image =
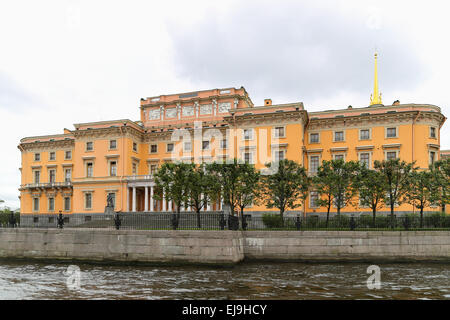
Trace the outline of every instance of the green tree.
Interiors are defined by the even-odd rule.
[[[255,169],[254,165],[246,163],[238,163],[239,171],[238,182],[236,190],[236,204],[240,211],[241,219],[243,220],[244,209],[253,203],[258,193],[258,183],[260,179],[260,173]]]
[[[357,179],[358,190],[359,192],[360,205],[372,209],[373,218],[373,222],[375,225],[376,214],[377,210],[381,209],[383,205],[383,200],[386,195],[386,188],[384,184],[384,180],[381,172],[374,170],[369,169],[364,166],[363,165]]]
[[[412,171],[410,174],[409,185],[409,189],[406,197],[408,202],[415,207],[420,210],[420,227],[423,227],[423,212],[424,208],[432,204],[433,199],[432,195],[435,188],[433,178],[433,174],[429,171]]]
[[[199,229],[201,227],[201,223],[200,214],[201,210],[207,206],[208,201],[211,201],[210,187],[213,183],[213,179],[206,170],[206,166],[202,164],[192,168],[192,170],[187,171],[187,199],[186,201],[189,207],[192,207],[195,211],[197,215],[197,225]]]
[[[213,182],[210,186],[210,193],[212,201],[217,200],[219,196],[222,197],[224,204],[229,206],[231,213],[231,215],[235,215],[238,201],[238,189],[241,183],[240,178],[241,171],[237,159],[234,159],[232,163],[219,163],[215,162],[206,165],[206,169],[213,179],[212,180]]]
[[[162,199],[161,193],[164,192],[166,200],[174,202],[178,216],[180,215],[181,206],[187,203],[189,196],[189,178],[196,165],[189,163],[164,163],[158,170],[155,175],[155,181],[157,188],[161,191],[155,194],[155,199],[160,200]]]
[[[283,220],[284,212],[288,209],[294,209],[302,204],[297,201],[300,199],[302,200],[306,198],[310,181],[307,175],[305,168],[294,161],[285,159],[275,163],[269,163],[265,165],[269,171],[274,171],[267,175],[261,176],[260,193],[263,200],[268,208],[278,208],[281,220]]]
[[[390,159],[392,160],[374,161],[374,168],[381,173],[387,195],[383,200],[384,204],[390,207],[391,218],[393,219],[394,215],[394,205],[404,203],[406,194],[409,190],[410,173],[415,170],[414,163],[408,163],[399,159]]]
[[[445,213],[445,205],[450,203],[450,158],[437,161],[431,165],[429,167],[433,182],[432,203],[439,204],[443,213]]]

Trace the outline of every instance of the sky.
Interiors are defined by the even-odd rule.
[[[73,123],[118,119],[139,120],[139,102],[141,97],[227,87],[245,87],[255,105],[262,105],[265,98],[271,98],[274,104],[302,101],[307,111],[313,111],[368,106],[373,86],[373,54],[378,51],[379,86],[385,105],[398,99],[403,103],[422,103],[438,105],[446,117],[450,115],[450,100],[447,77],[450,73],[448,32],[450,28],[448,1],[319,1],[252,1],[194,1],[77,1],[73,0],[45,1],[0,1],[0,151],[0,197],[8,207],[18,208],[21,158],[17,146],[22,137],[62,133],[64,128],[73,129]],[[441,130],[441,149],[450,149],[450,123],[445,123]]]

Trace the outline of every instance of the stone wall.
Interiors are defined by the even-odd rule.
[[[82,260],[95,262],[158,263],[181,264],[186,263],[199,264],[231,265],[244,260],[300,261],[427,261],[450,261],[450,231],[270,231],[185,231],[153,230],[149,231],[93,229],[54,229],[20,228],[16,229],[0,228],[0,258],[6,258]]]

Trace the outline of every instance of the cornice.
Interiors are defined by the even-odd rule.
[[[56,149],[69,148],[73,148],[75,144],[75,140],[73,139],[63,139],[65,140],[44,141],[21,143],[20,143],[18,147],[20,151],[35,151],[39,150],[40,151]]]
[[[197,102],[201,103],[202,102],[208,102],[214,99],[218,100],[237,99],[246,100],[247,103],[253,105],[253,104],[248,102],[247,97],[246,97],[239,94],[235,94],[231,95],[215,95],[199,98],[201,97],[194,97],[190,99],[181,99],[179,98],[175,100],[167,101],[156,101],[152,103],[149,103],[141,105],[140,108],[142,110],[149,108],[156,107],[174,105],[179,104],[183,105],[190,104]]]

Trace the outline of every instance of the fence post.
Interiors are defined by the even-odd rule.
[[[296,219],[295,225],[297,230],[301,230],[301,221],[299,216],[297,216]]]
[[[120,213],[116,213],[114,220],[114,222],[116,230],[119,230],[121,225],[121,220],[119,214]]]
[[[172,229],[175,230],[178,228],[178,224],[179,224],[178,218],[176,213],[173,213],[171,219]]]
[[[64,220],[60,209],[59,215],[57,219],[57,227],[61,229],[63,229],[64,224]]]
[[[409,230],[409,225],[410,225],[409,221],[409,217],[407,215],[404,219],[403,223],[405,230]]]
[[[247,228],[248,225],[246,221],[246,217],[243,213],[242,216],[242,228],[244,231],[248,229]]]
[[[351,216],[350,219],[350,230],[353,231],[354,231],[354,230],[356,226],[354,216]]]
[[[9,222],[10,227],[13,228],[15,227],[16,221],[16,220],[14,216],[14,212],[11,212]]]
[[[220,229],[223,230],[225,229],[226,222],[224,217],[224,213],[222,212],[220,216],[219,223]]]

